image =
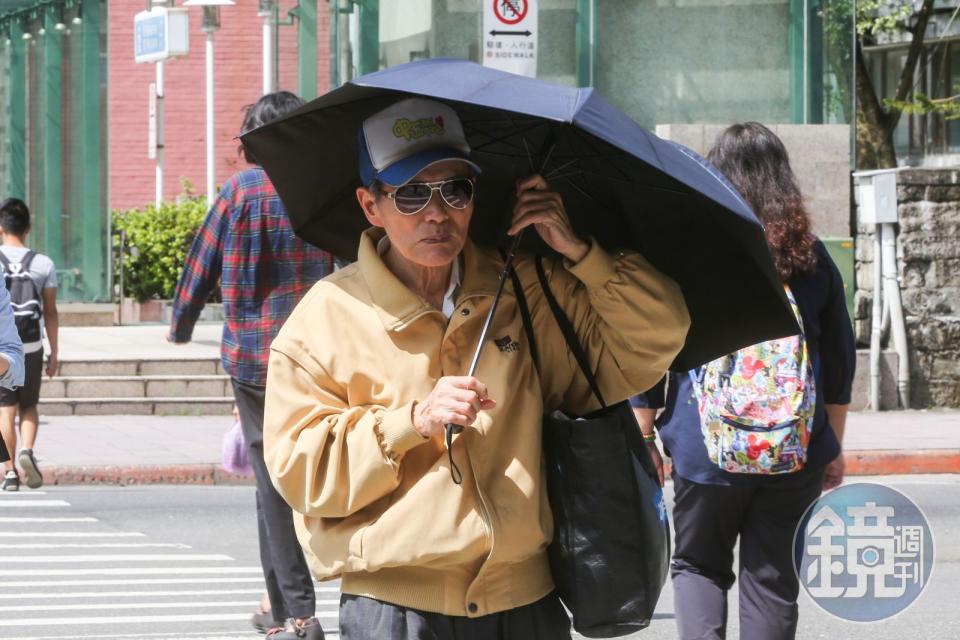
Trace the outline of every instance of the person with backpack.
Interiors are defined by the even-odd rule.
[[[33,489],[43,486],[43,478],[33,451],[37,435],[39,416],[37,408],[44,365],[41,318],[45,327],[50,349],[45,371],[49,377],[55,375],[58,367],[58,316],[56,304],[57,280],[55,265],[48,256],[30,250],[25,243],[30,230],[30,213],[26,204],[18,198],[9,198],[0,205],[0,234],[4,243],[0,247],[0,262],[2,266],[18,333],[23,345],[25,373],[23,385],[15,389],[0,388],[0,432],[8,450],[23,471],[27,486]],[[2,487],[3,491],[18,491],[21,480],[12,459],[3,463],[5,470]],[[20,417],[19,428],[23,446],[17,456],[16,451],[17,436],[15,423],[18,412]]]
[[[805,510],[824,491],[843,482],[842,440],[855,366],[855,344],[841,277],[824,246],[810,231],[810,222],[784,145],[772,131],[757,122],[729,126],[720,136],[707,158],[736,188],[764,224],[769,247],[800,328],[799,334],[748,347],[687,373],[675,373],[633,402],[638,421],[653,458],[663,467],[654,432],[655,425],[673,465],[675,548],[671,569],[678,634],[681,639],[721,639],[726,635],[727,593],[739,576],[740,638],[778,640],[796,637],[799,583],[793,564],[793,537]],[[732,301],[731,313],[750,313],[750,291],[744,291],[742,300]],[[740,538],[738,574],[733,571],[734,547]],[[654,420],[658,407],[665,410]]]

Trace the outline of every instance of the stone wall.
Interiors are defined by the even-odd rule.
[[[914,409],[935,406],[960,407],[960,169],[905,169],[898,172],[899,228],[897,242],[897,253],[901,293],[908,333],[911,365],[911,405]],[[858,343],[866,345],[870,342],[873,277],[873,225],[857,225],[857,284],[855,322]]]
[[[783,141],[790,157],[790,161],[812,219],[814,232],[821,237],[849,237],[851,233],[850,205],[851,189],[850,125],[801,125],[767,124]],[[656,127],[657,135],[684,145],[703,155],[707,153],[719,135],[729,125],[713,124],[661,124]]]

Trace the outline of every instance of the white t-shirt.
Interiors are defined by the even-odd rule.
[[[47,256],[38,252],[34,257],[30,265],[29,274],[37,290],[41,292],[45,289],[50,288],[57,288],[58,284],[55,266],[52,260]],[[7,258],[12,263],[19,263],[30,249],[5,245],[0,245],[0,250]]]

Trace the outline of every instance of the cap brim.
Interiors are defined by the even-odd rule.
[[[376,179],[391,187],[399,187],[408,182],[427,167],[442,161],[462,161],[472,168],[477,174],[481,173],[480,167],[470,160],[468,155],[458,150],[451,148],[433,148],[416,153],[393,164],[377,174]]]

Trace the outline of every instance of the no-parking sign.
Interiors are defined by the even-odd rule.
[[[483,65],[535,78],[537,69],[537,42],[538,13],[536,0],[484,0],[483,41]]]

